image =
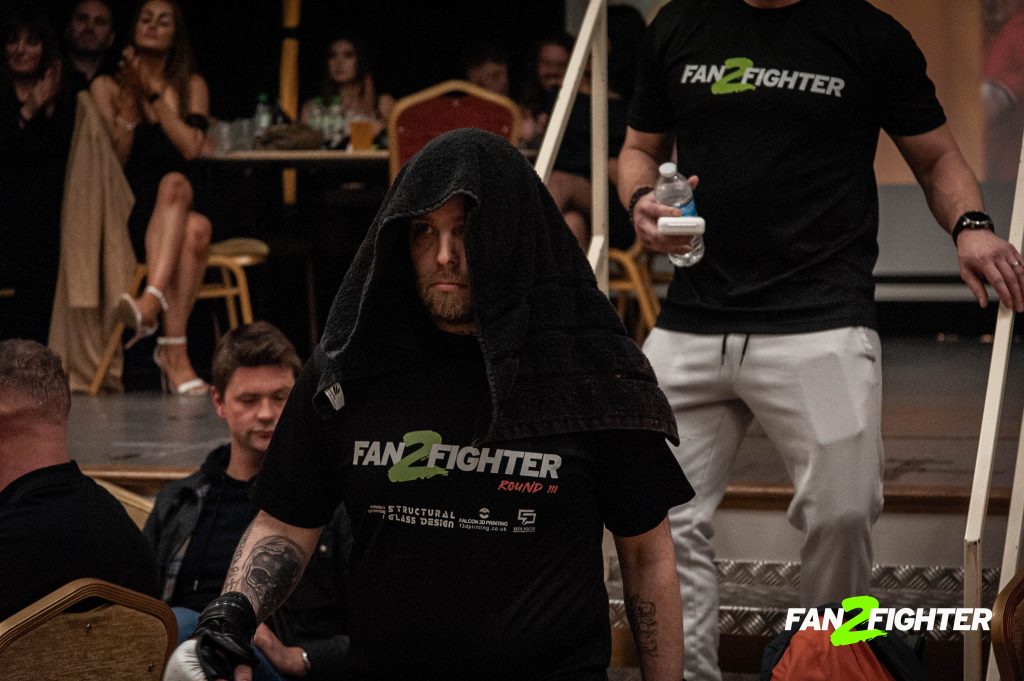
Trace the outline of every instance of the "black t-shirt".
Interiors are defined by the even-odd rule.
[[[474,445],[473,433],[483,432],[491,411],[482,357],[476,337],[438,334],[421,356],[399,371],[343,386],[346,406],[325,422],[311,404],[321,369],[314,360],[306,366],[287,402],[261,473],[254,483],[254,500],[273,516],[299,526],[319,526],[328,521],[335,505],[344,498],[352,519],[355,537],[350,595],[350,677],[356,679],[518,679],[551,678],[604,679],[609,653],[607,598],[602,579],[602,523],[619,535],[638,535],[658,525],[670,507],[691,499],[693,492],[661,436],[645,433],[593,433]]]
[[[176,580],[174,593],[169,602],[172,606],[189,608],[200,613],[210,601],[221,593],[226,575],[239,540],[259,510],[248,499],[249,481],[234,480],[221,470],[217,480],[213,481],[187,548]]]
[[[88,577],[101,579],[159,598],[157,572],[151,549],[140,531],[117,500],[82,473],[74,461],[39,469],[19,477],[0,493],[0,592],[0,621],[60,587],[76,579]]]
[[[701,177],[695,196],[698,213],[707,219],[705,259],[691,268],[678,268],[658,325],[672,330],[709,333],[767,333],[806,332],[851,325],[875,326],[872,271],[877,257],[878,200],[873,165],[879,129],[898,136],[922,134],[938,128],[946,120],[926,71],[925,60],[909,33],[890,17],[862,0],[804,0],[780,9],[757,9],[740,0],[676,0],[661,11],[646,35],[628,125],[641,132],[676,132],[680,172]]]

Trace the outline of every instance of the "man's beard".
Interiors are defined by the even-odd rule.
[[[460,325],[472,322],[474,318],[473,314],[472,297],[468,287],[457,291],[440,291],[430,289],[430,285],[438,280],[452,281],[452,276],[437,276],[431,281],[420,285],[419,295],[427,310],[436,322],[440,322],[450,325]]]

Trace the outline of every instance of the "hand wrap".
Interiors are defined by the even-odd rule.
[[[227,592],[211,601],[202,612],[192,638],[196,639],[196,654],[206,676],[211,679],[218,678],[234,679],[234,668],[241,663],[254,666],[257,662],[251,643],[258,624],[254,610],[247,597],[239,592]]]

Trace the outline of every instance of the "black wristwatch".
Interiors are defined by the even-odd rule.
[[[951,233],[952,240],[955,246],[959,235],[963,230],[974,230],[985,229],[994,233],[994,223],[991,217],[986,213],[979,211],[971,211],[963,214],[957,221]]]

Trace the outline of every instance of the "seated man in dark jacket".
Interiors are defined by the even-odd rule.
[[[102,579],[155,597],[158,591],[152,552],[120,503],[81,471],[69,455],[67,433],[70,398],[68,379],[57,356],[36,341],[17,339],[0,342],[0,557],[0,621],[6,618],[67,583],[85,577]]]
[[[279,416],[301,365],[294,348],[278,329],[263,321],[229,331],[219,344],[214,357],[212,399],[218,415],[228,423],[231,442],[211,452],[198,472],[161,490],[144,531],[156,552],[164,600],[174,607],[182,639],[195,627],[197,613],[219,594],[236,545],[258,510],[247,498],[251,480],[260,469]],[[257,631],[253,641],[267,661],[256,678],[277,679],[284,677],[331,678],[347,649],[344,595],[351,538],[348,517],[342,505],[322,533],[312,571],[308,571],[277,617]]]

